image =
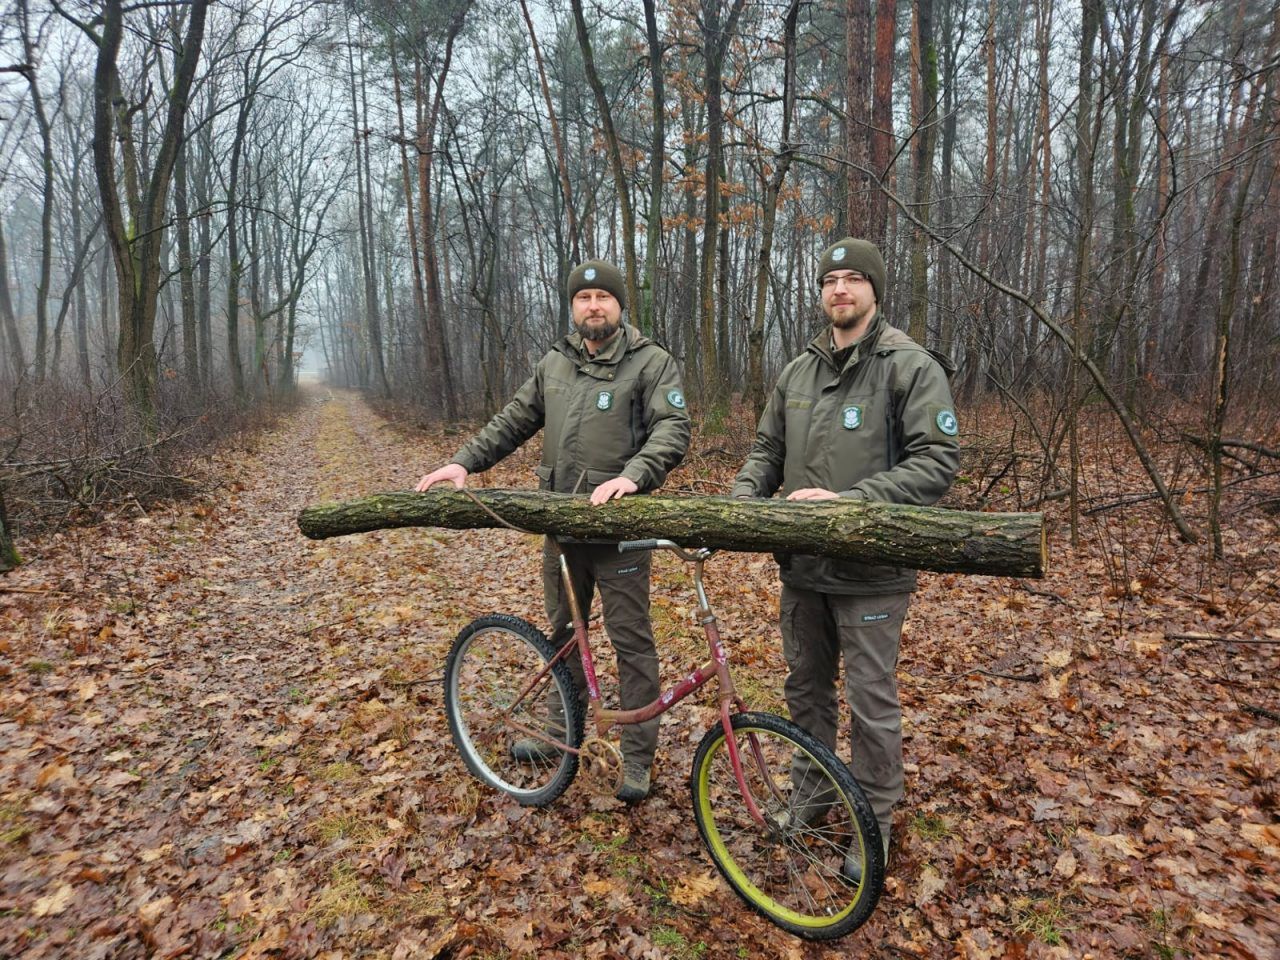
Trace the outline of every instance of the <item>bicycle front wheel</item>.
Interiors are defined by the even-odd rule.
[[[730,885],[751,907],[779,926],[805,939],[826,940],[845,936],[866,921],[879,898],[885,876],[879,829],[869,803],[848,769],[829,748],[795,724],[769,713],[741,713],[730,718],[746,788],[766,821],[761,826],[750,815],[731,762],[723,725],[714,726],[703,738],[695,756],[690,785],[697,825],[715,864]]]
[[[445,666],[444,691],[447,718],[452,738],[469,770],[479,779],[527,806],[545,806],[562,794],[577,773],[579,756],[563,748],[577,748],[582,741],[583,715],[572,674],[562,661],[536,680],[556,654],[547,638],[529,622],[513,616],[497,614],[475,620],[461,631],[451,647]]]

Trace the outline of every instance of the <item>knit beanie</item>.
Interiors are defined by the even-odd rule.
[[[887,273],[885,264],[879,249],[869,241],[847,237],[829,246],[821,255],[817,273],[817,280],[820,287],[824,275],[835,270],[854,270],[863,273],[871,282],[877,303],[881,302],[885,290]]]
[[[602,289],[612,294],[618,301],[621,308],[626,309],[625,286],[624,278],[617,267],[603,260],[589,260],[576,267],[571,273],[568,280],[568,293],[571,300],[580,290],[588,288]]]

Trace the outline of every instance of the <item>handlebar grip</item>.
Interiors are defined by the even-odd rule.
[[[659,545],[659,539],[645,539],[641,540],[623,541],[618,543],[618,552],[621,553],[645,550],[650,550],[657,549]]]

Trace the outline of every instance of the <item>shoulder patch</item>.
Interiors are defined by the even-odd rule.
[[[936,415],[935,422],[940,432],[949,437],[954,437],[958,435],[959,429],[958,421],[954,411],[947,409],[942,409]]]
[[[674,408],[682,410],[686,408],[686,401],[679,389],[673,389],[667,392],[666,398],[669,404]]]

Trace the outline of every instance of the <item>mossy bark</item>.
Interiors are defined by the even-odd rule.
[[[464,492],[392,492],[340,503],[304,508],[297,521],[306,537],[318,539],[396,527],[427,526],[466,529],[503,526],[486,508],[516,528],[567,538],[615,542],[628,539],[666,538],[689,547],[701,546],[738,551],[815,554],[868,563],[885,563],[925,570],[1026,577],[1043,577],[1048,562],[1042,513],[980,513],[849,500],[802,502],[704,497],[630,496],[596,507],[586,497],[535,491],[490,489]]]

